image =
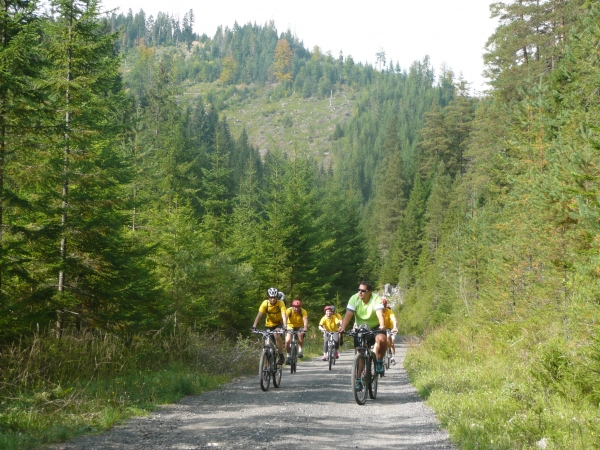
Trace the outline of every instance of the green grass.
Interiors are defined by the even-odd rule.
[[[0,374],[3,380],[0,384],[0,449],[35,449],[44,444],[63,441],[82,434],[100,432],[132,416],[146,414],[161,405],[175,402],[185,395],[193,395],[217,387],[239,374],[252,372],[256,367],[257,348],[251,341],[240,339],[235,343],[185,330],[179,333],[122,340],[115,336],[86,333],[68,333],[59,341],[49,335],[35,338],[3,350],[0,362]],[[223,355],[235,355],[235,358],[223,358]]]
[[[532,345],[524,339],[509,342],[500,338],[505,330],[494,330],[494,334],[478,333],[473,337],[465,328],[442,330],[432,333],[422,345],[411,349],[405,361],[412,382],[436,413],[442,425],[447,428],[453,441],[462,449],[537,449],[544,443],[547,449],[583,449],[600,448],[600,414],[598,400],[589,388],[595,383],[591,380],[585,381],[583,374],[590,360],[584,360],[582,354],[572,353],[568,347],[555,348],[549,343]],[[565,358],[572,358],[563,365]]]

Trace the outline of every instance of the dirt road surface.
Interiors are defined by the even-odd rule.
[[[128,450],[175,449],[248,449],[289,450],[315,448],[332,449],[414,449],[429,450],[454,449],[445,431],[441,429],[432,411],[425,405],[409,382],[402,363],[407,348],[406,344],[396,343],[398,364],[389,369],[379,383],[377,398],[361,406],[357,405],[352,394],[350,369],[353,353],[349,349],[342,353],[332,371],[328,370],[327,363],[320,360],[306,360],[299,364],[296,374],[291,374],[287,366],[283,374],[281,386],[264,392],[260,389],[258,375],[239,379],[216,390],[196,396],[185,397],[179,403],[163,407],[147,417],[135,418],[101,435],[83,437],[52,448],[67,450],[121,449]]]

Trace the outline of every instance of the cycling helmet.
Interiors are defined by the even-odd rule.
[[[334,312],[335,314],[336,309],[334,305],[331,305],[331,309],[333,313]]]
[[[329,306],[325,306],[324,308],[324,312],[328,311],[326,310],[331,310],[333,313],[333,307],[328,305]]]
[[[296,299],[292,301],[292,307],[301,307],[302,305],[301,301]]]
[[[277,297],[278,295],[278,291],[276,288],[272,287],[268,289],[267,292],[268,297]]]

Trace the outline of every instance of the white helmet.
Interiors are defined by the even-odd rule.
[[[272,287],[267,290],[267,294],[269,298],[276,297],[278,297],[278,293],[279,293],[277,289],[273,287]]]

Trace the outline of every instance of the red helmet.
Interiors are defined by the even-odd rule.
[[[333,312],[332,306],[329,305],[324,307],[324,312],[326,312],[328,310],[332,310]]]
[[[301,307],[302,305],[301,301],[296,299],[297,300],[293,300],[291,305],[293,306],[291,307]]]
[[[384,306],[387,306],[387,302],[388,303],[386,298],[382,298],[382,302]]]

